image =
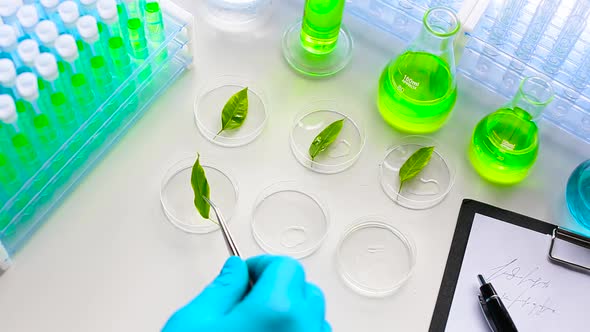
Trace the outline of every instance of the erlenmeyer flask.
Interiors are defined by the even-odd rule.
[[[454,37],[460,28],[460,23],[454,12],[446,7],[436,7],[427,11],[423,19],[423,26],[418,38],[413,41],[401,55],[394,59],[387,65],[382,74],[379,82],[378,105],[381,115],[390,125],[399,130],[412,133],[428,133],[438,130],[445,122],[455,103],[456,97],[455,63],[453,45]]]
[[[566,199],[568,207],[573,217],[585,227],[590,230],[590,160],[587,160],[578,166],[574,171],[568,180],[566,192]]]
[[[476,171],[485,179],[491,182],[508,185],[520,182],[528,175],[530,169],[534,164],[537,158],[539,141],[538,136],[538,127],[534,121],[538,119],[544,109],[553,99],[553,90],[549,82],[539,77],[529,77],[522,81],[518,91],[514,97],[509,103],[483,118],[476,127],[473,134],[469,150],[469,158]]]

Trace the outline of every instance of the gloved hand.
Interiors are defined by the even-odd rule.
[[[265,255],[251,258],[245,262],[238,257],[232,256],[226,262],[218,277],[194,299],[171,317],[162,331],[167,332],[223,332],[227,331],[246,332],[331,332],[331,327],[325,320],[325,301],[322,291],[316,286],[306,282],[304,270],[300,263],[291,258]],[[247,293],[249,277],[255,282],[252,289]]]

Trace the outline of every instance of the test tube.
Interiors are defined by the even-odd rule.
[[[64,27],[64,31],[69,34],[76,35],[76,27],[75,25],[80,15],[78,5],[73,1],[68,0],[63,2],[58,5],[58,11],[59,15]]]
[[[10,90],[11,96],[18,96],[16,89],[15,83],[16,79],[16,69],[14,63],[9,59],[0,59],[0,84],[4,87]]]
[[[18,45],[16,32],[12,26],[8,25],[0,25],[0,47],[4,52],[9,53],[11,57],[15,62],[17,67],[21,67],[23,65],[18,57],[17,50],[17,45]]]
[[[58,11],[59,0],[40,0],[41,5],[45,14],[43,18],[50,20],[54,22],[60,22],[60,17]]]
[[[521,12],[528,0],[505,0],[503,6],[499,15],[496,19],[492,27],[491,27],[489,39],[493,44],[498,45],[502,45],[509,37],[510,29],[518,19],[521,15]]]
[[[19,161],[25,171],[29,174],[35,171],[40,164],[38,154],[36,150],[28,136],[19,126],[19,119],[16,110],[16,106],[14,100],[9,95],[3,95],[7,97],[0,97],[0,121],[7,125],[11,145],[14,150]]]
[[[313,54],[327,54],[332,52],[336,46],[341,26],[345,0],[326,1],[320,0],[306,0],[304,13],[302,22],[301,37],[301,42],[304,49]]]
[[[41,44],[46,50],[51,52],[55,55],[57,55],[57,52],[55,48],[55,42],[59,35],[58,29],[55,23],[49,20],[44,20],[39,22],[35,28],[35,34],[37,38]]]
[[[586,23],[590,10],[590,1],[586,0],[578,0],[576,4],[566,19],[565,24],[554,44],[542,67],[545,72],[552,75],[557,73],[562,65],[565,61],[574,47],[580,36],[585,29],[587,23]]]
[[[12,26],[16,31],[19,35],[22,34],[22,31],[16,14],[19,7],[23,5],[22,1],[16,0],[0,0],[0,16],[4,24]]]
[[[89,58],[92,75],[96,83],[96,87],[103,97],[108,98],[114,89],[112,78],[107,65],[107,56],[99,37],[98,27],[96,19],[94,17],[86,15],[80,18],[77,23],[78,30],[83,40],[90,51]]]
[[[139,18],[130,18],[127,23],[129,39],[131,47],[132,55],[135,59],[146,59],[148,56],[147,39],[146,41],[145,31],[142,22]]]
[[[82,117],[85,118],[93,112],[95,107],[95,96],[90,86],[89,79],[81,60],[78,52],[78,48],[75,40],[72,35],[65,34],[59,36],[55,42],[56,48],[61,58],[69,64],[72,74],[70,79],[72,87],[72,91],[76,102],[80,107]]]
[[[18,9],[17,14],[16,14],[21,27],[22,27],[24,33],[28,35],[33,35],[35,27],[39,21],[39,17],[37,9],[34,5],[24,5]]]
[[[107,36],[102,40],[108,41],[108,38],[115,37],[120,37],[126,39],[126,30],[121,29],[120,18],[119,19],[118,8],[119,8],[115,0],[99,0],[97,3],[97,9],[102,23],[107,27],[101,32]]]
[[[31,39],[25,39],[19,43],[17,48],[17,52],[23,64],[29,67],[34,67],[34,62],[36,58],[40,53],[38,44],[35,40]]]
[[[122,5],[123,3],[127,19],[136,18],[142,18],[141,11],[139,0],[122,0]]]
[[[25,100],[30,103],[34,111],[33,122],[33,126],[40,143],[48,150],[48,154],[52,152],[57,148],[58,142],[58,136],[57,131],[51,122],[50,118],[45,114],[41,110],[38,103],[39,93],[37,77],[32,73],[27,72],[19,75],[16,80],[16,85],[20,96]]]
[[[532,19],[528,26],[524,35],[515,52],[518,58],[524,61],[529,61],[544,33],[550,23],[553,16],[560,4],[562,0],[543,0],[538,6]]]
[[[97,0],[79,0],[80,4],[80,12],[84,15],[89,15],[96,16],[98,15],[96,6]]]
[[[150,1],[146,3],[145,10],[145,17],[146,25],[148,33],[148,40],[157,43],[162,43],[165,39],[165,33],[163,21],[162,14],[159,3],[154,1]]]
[[[19,175],[17,170],[14,166],[12,161],[4,151],[0,150],[0,188],[4,189],[5,192],[8,198],[12,197],[20,188],[21,184],[19,180]]]
[[[123,84],[125,81],[125,86],[120,95],[119,102],[122,103],[126,102],[128,98],[132,96],[136,89],[136,85],[135,82],[127,79],[131,74],[133,70],[130,58],[125,48],[122,38],[118,37],[113,37],[109,39],[109,52],[111,60],[113,64],[113,76],[118,84]],[[133,110],[137,103],[137,99],[129,102],[129,108]]]

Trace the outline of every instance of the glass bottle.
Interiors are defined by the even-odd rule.
[[[569,210],[573,217],[586,228],[590,229],[590,160],[587,160],[578,166],[571,175],[568,181],[566,191],[566,199]]]
[[[336,46],[342,22],[345,0],[306,0],[302,24],[301,34],[300,36],[302,45],[308,52],[316,54],[326,54],[332,52]]]
[[[438,130],[446,121],[455,103],[456,97],[455,63],[453,45],[454,37],[460,29],[460,22],[453,11],[445,7],[435,7],[426,12],[423,19],[423,26],[418,38],[413,41],[401,55],[391,61],[384,69],[379,81],[378,108],[385,121],[393,127],[401,131],[413,133],[429,133]]]
[[[476,127],[473,133],[469,150],[469,158],[476,171],[485,179],[494,183],[509,185],[520,182],[527,176],[537,157],[539,141],[538,136],[538,128],[535,122],[540,116],[545,107],[552,101],[554,93],[550,83],[539,77],[530,77],[524,79],[521,83],[518,91],[514,97],[509,103],[483,118]]]

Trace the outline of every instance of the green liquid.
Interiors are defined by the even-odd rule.
[[[481,120],[474,131],[469,151],[469,157],[473,166],[480,175],[488,181],[500,184],[514,184],[523,180],[528,174],[536,159],[538,151],[538,129],[535,123],[531,121],[531,116],[525,111],[519,108],[509,109],[510,108],[500,109]]]
[[[387,123],[398,130],[411,133],[429,133],[437,130],[444,125],[456,101],[456,86],[448,64],[438,56],[423,52],[406,52],[390,63],[384,70],[379,81],[378,104],[379,111]]]
[[[337,40],[339,35],[342,19],[345,1],[343,0],[306,0],[302,24],[301,37],[302,46],[309,52],[316,54],[326,54],[332,52],[336,46]]]
[[[20,185],[18,179],[18,173],[16,169],[11,165],[9,159],[4,155],[0,153],[0,187],[3,187],[5,189],[9,196],[11,196],[19,189]]]

